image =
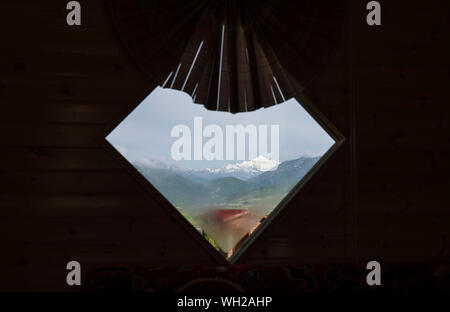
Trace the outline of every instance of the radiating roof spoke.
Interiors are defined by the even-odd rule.
[[[172,82],[171,85],[170,89],[171,88],[173,88],[174,84],[180,69],[181,65],[181,62],[178,66],[178,67]]]
[[[217,103],[217,110],[219,110],[220,93],[221,87],[221,83],[222,67],[223,55],[224,41],[225,25],[222,25],[222,29],[221,46],[220,56],[219,73],[218,84]]]
[[[283,100],[284,103],[286,100],[282,92],[277,80],[275,76],[273,78],[275,82],[279,92]]]
[[[278,104],[276,98],[272,85],[270,87],[274,101],[275,105]]]
[[[171,72],[170,73],[166,79],[162,86],[162,88],[166,88],[165,87],[173,73],[173,71]]]
[[[192,70],[196,62],[198,56],[201,50],[204,43],[204,41],[203,40],[200,44],[190,68],[183,85],[181,91],[184,91],[184,89],[188,80]]]

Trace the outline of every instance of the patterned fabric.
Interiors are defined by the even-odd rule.
[[[364,267],[358,267],[347,265],[292,265],[281,267],[255,267],[242,265],[226,267],[189,267],[144,268],[140,267],[128,268],[112,268],[97,270],[89,273],[88,291],[109,290],[147,291],[152,292],[168,291],[198,293],[221,293],[248,292],[252,293],[281,291],[287,292],[337,294],[352,293],[396,293],[401,294],[422,293],[444,293],[450,291],[450,266],[442,264],[443,265],[387,266],[382,266],[382,286],[368,287],[366,283],[366,276],[367,272]]]

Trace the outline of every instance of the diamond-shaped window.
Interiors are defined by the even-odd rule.
[[[243,245],[260,225],[269,221],[285,197],[297,190],[302,180],[336,142],[308,113],[294,97],[280,104],[250,112],[234,114],[227,112],[209,111],[203,105],[194,104],[192,98],[185,92],[158,87],[129,114],[107,137],[108,141],[185,217],[212,246],[228,259]]]

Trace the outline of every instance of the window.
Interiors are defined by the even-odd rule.
[[[181,91],[158,87],[107,136],[107,140],[173,205],[212,246],[228,259],[239,249],[258,227],[269,219],[282,200],[290,193],[335,143],[334,139],[312,118],[296,99],[292,98],[280,104],[250,112],[232,114],[228,112],[209,111],[202,105],[193,103],[191,96]]]

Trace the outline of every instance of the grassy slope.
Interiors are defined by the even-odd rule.
[[[165,169],[158,169],[146,167],[137,167],[140,172],[177,208],[181,208],[192,217],[200,213],[209,207],[219,207],[222,209],[247,209],[256,210],[262,213],[269,213],[304,175],[309,171],[319,158],[300,158],[296,160],[283,162],[275,171],[266,172],[254,178],[245,181],[231,177],[216,179],[205,184],[193,181],[184,176]]]

